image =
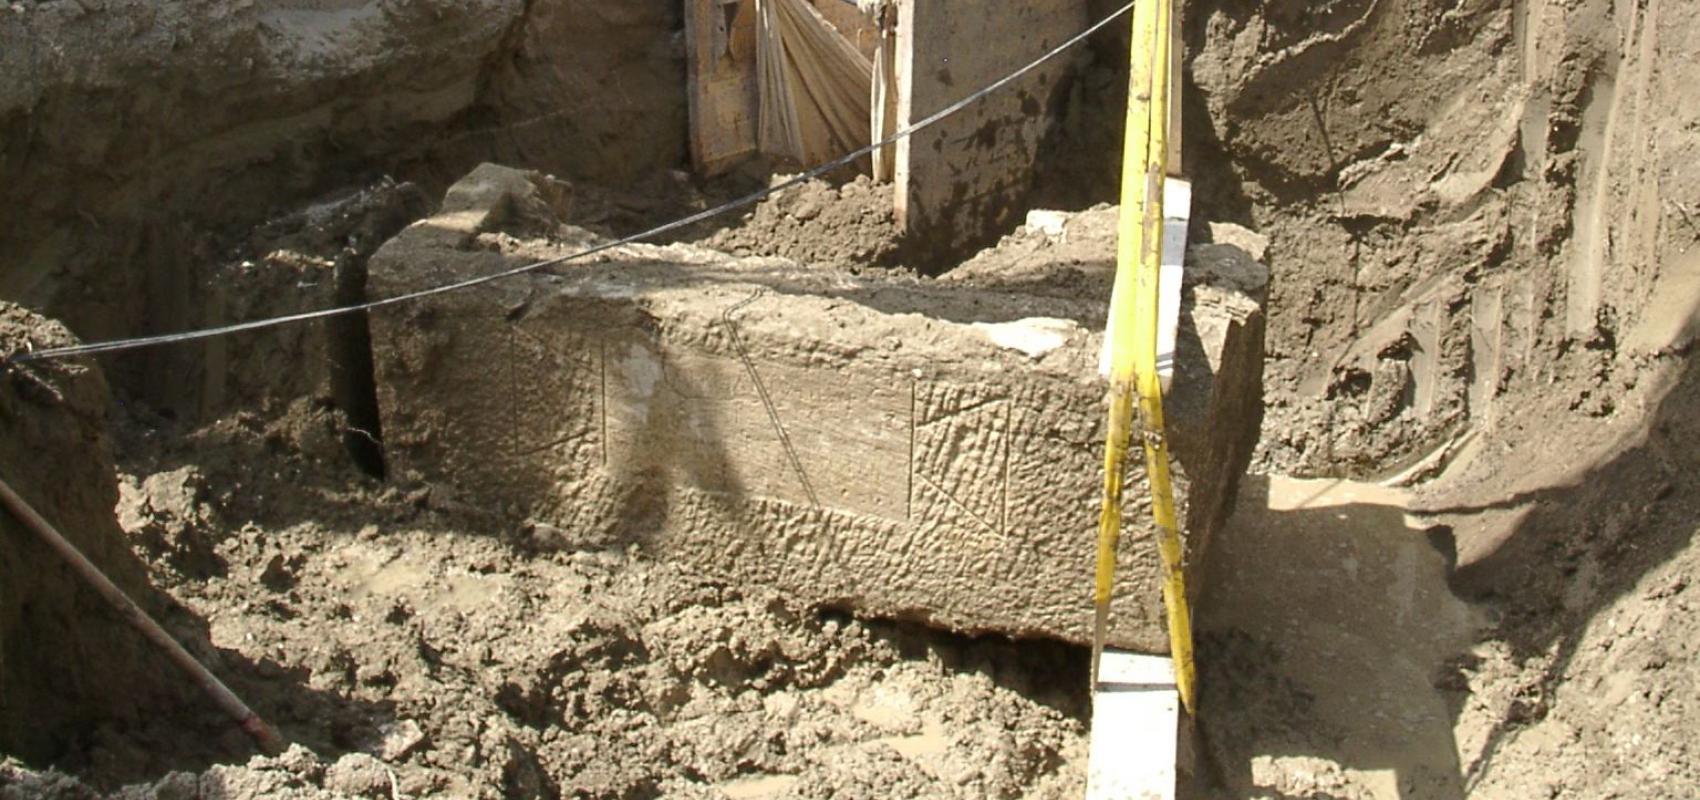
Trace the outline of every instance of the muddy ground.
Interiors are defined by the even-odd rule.
[[[206,426],[172,420],[131,402],[116,416],[120,522],[157,584],[182,604],[177,630],[205,630],[204,654],[299,748],[277,758],[250,758],[250,744],[209,708],[95,729],[48,773],[9,764],[1,791],[24,797],[137,796],[1042,797],[1079,795],[1086,739],[1085,652],[1059,644],[963,638],[795,607],[756,588],[722,586],[548,525],[514,525],[439,486],[402,474],[378,482],[348,459],[335,401],[322,389],[291,401],[278,396]],[[1249,480],[1202,588],[1199,647],[1205,693],[1185,792],[1192,797],[1663,797],[1700,784],[1687,743],[1698,724],[1692,590],[1700,563],[1694,457],[1694,368],[1674,352],[1613,365],[1638,377],[1604,421],[1559,394],[1530,397],[1527,418],[1399,485],[1272,476]],[[1061,237],[1021,230],[948,278],[988,286],[1011,264],[1047,266],[1025,291],[1075,293],[1104,289],[1112,214],[1103,208],[1070,218]],[[1259,244],[1254,235],[1219,225],[1209,233]],[[290,247],[314,241],[302,228]]]
[[[124,427],[119,517],[159,583],[207,624],[214,664],[297,748],[277,758],[248,760],[249,743],[212,711],[163,717],[140,727],[103,727],[61,766],[85,782],[6,769],[0,783],[4,796],[86,797],[130,781],[148,781],[116,796],[159,797],[481,796],[486,797],[1071,797],[1083,776],[1086,661],[1075,647],[961,639],[921,630],[793,609],[782,596],[717,584],[647,560],[639,550],[575,549],[570,532],[539,525],[512,527],[454,498],[453,488],[363,477],[341,455],[331,414],[304,402],[273,418],[245,413],[196,432],[137,417]]]
[[[1225,1],[1186,3],[1185,166],[1196,182],[1194,220],[1234,222],[1265,235],[1272,278],[1266,426],[1258,460],[1200,607],[1203,706],[1191,792],[1204,798],[1664,797],[1700,794],[1696,598],[1700,575],[1694,298],[1700,295],[1700,108],[1693,99],[1700,21],[1673,2],[1356,0],[1288,7]],[[7,762],[0,795],[84,797],[136,782],[130,796],[833,796],[1074,796],[1084,751],[1084,655],[1049,643],[974,641],[794,609],[757,591],[708,584],[630,553],[585,548],[574,532],[512,525],[403,474],[380,484],[347,462],[325,375],[204,366],[214,355],[237,364],[323,352],[312,332],[214,351],[192,347],[112,360],[123,526],[159,586],[183,605],[171,623],[304,749],[262,760],[209,709],[93,729],[53,764]],[[482,158],[551,171],[580,187],[577,224],[612,233],[707,206],[749,185],[707,186],[682,173],[684,107],[669,4],[463,3],[411,1],[357,22],[366,39],[323,37],[346,21],[328,7],[271,19],[266,2],[222,14],[133,3],[26,2],[1,10],[0,66],[30,75],[0,85],[0,196],[19,212],[0,221],[0,294],[57,315],[87,339],[323,305],[341,257],[365,245],[272,223],[411,179],[427,199]],[[846,268],[909,267],[873,186],[808,185],[685,237],[724,249]],[[1112,198],[1125,43],[1099,41],[1046,148],[1039,203],[1078,209]],[[1106,253],[1057,264],[1041,291],[1098,291]],[[1049,245],[1017,230],[989,263],[965,253],[961,280]],[[563,35],[597,47],[550,48]]]

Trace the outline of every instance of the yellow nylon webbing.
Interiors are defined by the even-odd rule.
[[[1134,11],[1128,111],[1125,136],[1115,284],[1110,311],[1109,402],[1103,499],[1100,517],[1094,599],[1093,685],[1106,635],[1121,521],[1123,473],[1136,395],[1163,573],[1163,590],[1177,687],[1183,704],[1190,714],[1194,709],[1196,680],[1190,618],[1182,568],[1182,549],[1175,509],[1163,415],[1161,380],[1156,367],[1163,221],[1163,178],[1166,173],[1169,96],[1171,0],[1142,0]]]

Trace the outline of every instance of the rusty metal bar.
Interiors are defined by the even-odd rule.
[[[0,478],[0,501],[13,515],[59,555],[129,623],[160,648],[223,710],[227,713],[253,738],[263,751],[274,754],[284,750],[284,742],[273,729],[157,623],[121,589],[110,580],[50,523],[38,513],[4,480]]]

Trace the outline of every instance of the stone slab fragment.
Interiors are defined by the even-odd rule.
[[[804,602],[923,621],[960,631],[1086,640],[1102,454],[1104,389],[1095,371],[1104,302],[904,279],[859,277],[774,259],[738,259],[688,245],[632,245],[585,266],[569,265],[377,312],[372,320],[379,392],[391,469],[454,485],[484,506],[592,531],[609,543],[637,543],[658,557],[686,563],[731,582],[772,586]],[[1181,359],[1169,402],[1180,495],[1194,560],[1228,508],[1257,430],[1261,369],[1261,315],[1255,298],[1235,288],[1189,290],[1182,314]],[[371,291],[383,298],[575,250],[591,238],[554,220],[537,176],[486,166],[461,181],[455,197],[498,197],[475,230],[463,202],[451,204],[451,220],[424,220],[387,243],[371,262]],[[1167,649],[1141,464],[1133,463],[1112,641],[1143,653]],[[554,231],[555,244],[514,237],[507,230]]]

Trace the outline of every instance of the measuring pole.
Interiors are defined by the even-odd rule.
[[[1124,146],[1116,273],[1109,316],[1109,394],[1103,498],[1100,513],[1094,595],[1093,684],[1096,688],[1108,624],[1120,533],[1124,468],[1137,404],[1163,574],[1163,589],[1177,690],[1188,713],[1194,710],[1195,677],[1191,629],[1163,415],[1161,380],[1156,366],[1163,220],[1163,182],[1167,169],[1171,42],[1171,0],[1143,0],[1134,8],[1128,108]]]

